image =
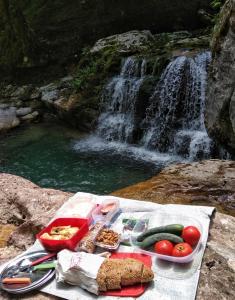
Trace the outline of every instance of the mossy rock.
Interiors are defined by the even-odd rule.
[[[122,35],[111,36],[97,42],[93,48],[83,48],[81,59],[78,64],[74,81],[74,85],[76,92],[79,96],[73,104],[71,111],[77,121],[77,126],[91,130],[94,130],[100,111],[100,106],[104,87],[111,78],[120,73],[122,61],[128,56],[134,56],[141,61],[145,58],[146,64],[146,76],[140,89],[137,101],[136,118],[138,124],[139,116],[144,113],[150,97],[163,71],[172,58],[174,49],[179,47],[179,41],[186,38],[190,41],[189,37],[196,38],[194,34],[188,32],[166,33],[157,35],[153,37],[149,32],[141,32],[138,39],[136,30]],[[131,47],[130,42],[133,34],[135,36],[132,38],[138,40],[139,46]],[[122,42],[128,40],[127,48]],[[169,45],[170,38],[175,42],[175,48],[173,42]],[[146,35],[145,44],[141,38]],[[137,139],[140,134],[138,132],[135,134]]]

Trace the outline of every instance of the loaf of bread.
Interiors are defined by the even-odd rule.
[[[144,283],[149,282],[154,279],[154,275],[151,269],[143,264],[142,262],[131,258],[124,259],[106,259],[102,264],[99,269],[96,280],[98,284],[99,291],[103,291],[119,289],[123,286],[128,286],[140,283]]]
[[[75,252],[65,249],[58,253],[57,257],[56,272],[56,278],[57,282],[64,282],[78,286],[94,294],[99,295],[101,292],[111,290],[119,290],[123,287],[142,283],[149,282],[153,279],[154,275],[151,269],[138,260],[129,258],[117,259],[105,258],[98,255],[82,252]]]

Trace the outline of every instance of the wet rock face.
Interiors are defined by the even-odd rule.
[[[112,193],[115,195],[129,198],[146,200],[161,203],[181,203],[197,205],[208,205],[215,206],[220,212],[224,212],[235,216],[235,161],[208,160],[204,161],[186,164],[178,164],[167,167],[158,175],[148,180]]]
[[[209,135],[220,143],[227,147],[228,151],[234,154],[235,152],[235,0],[228,0],[223,9],[219,22],[215,28],[212,45],[213,59],[209,73],[206,105],[205,114],[205,120]]]

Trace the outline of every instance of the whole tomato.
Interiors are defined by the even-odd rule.
[[[160,254],[167,255],[171,256],[172,254],[172,252],[174,247],[172,243],[170,241],[166,240],[161,240],[163,241],[156,242],[154,246],[154,249],[156,253]]]
[[[183,257],[188,255],[192,253],[193,251],[192,247],[187,243],[180,243],[175,245],[173,251],[172,250],[172,255],[178,257]]]
[[[193,226],[188,226],[184,228],[181,235],[185,242],[186,242],[192,246],[195,246],[198,242],[200,238],[201,234],[197,227]]]

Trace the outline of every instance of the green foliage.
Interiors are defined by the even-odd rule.
[[[212,15],[212,24],[216,24],[218,22],[220,11],[225,1],[223,0],[213,0],[211,3],[211,7],[215,10],[215,14]]]
[[[211,7],[215,9],[220,9],[222,6],[224,2],[225,1],[219,0],[213,0],[211,3]]]
[[[89,81],[96,75],[97,69],[97,62],[93,61],[91,61],[86,67],[82,68],[78,71],[77,75],[74,81],[74,84],[77,90],[83,90],[87,88],[89,84]]]
[[[106,78],[110,76],[117,71],[120,65],[120,61],[121,59],[116,50],[114,45],[113,47],[108,47],[102,51],[97,53],[91,53],[89,48],[85,48],[83,49],[80,62],[79,63],[77,71],[74,82],[75,88],[79,91],[85,91],[90,88],[94,89],[94,87],[100,86]]]

